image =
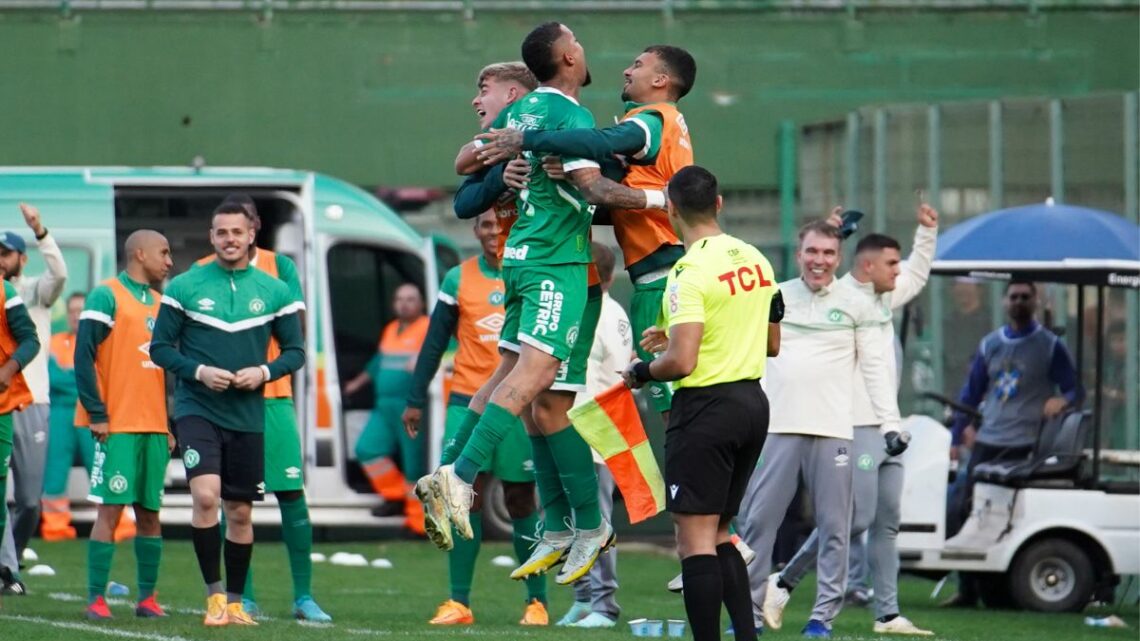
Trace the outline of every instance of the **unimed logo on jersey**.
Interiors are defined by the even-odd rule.
[[[529,250],[529,245],[524,245],[520,247],[505,247],[503,258],[511,260],[525,261]]]
[[[557,331],[560,323],[564,297],[562,293],[556,291],[554,281],[547,279],[540,282],[539,307],[534,327],[535,334],[542,335]]]
[[[718,280],[727,284],[730,291],[730,295],[736,296],[739,283],[739,289],[746,292],[751,291],[757,287],[763,287],[772,286],[772,282],[765,278],[759,265],[752,266],[743,266],[737,269],[728,271],[719,276]]]

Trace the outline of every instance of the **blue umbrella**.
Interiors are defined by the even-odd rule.
[[[1140,288],[1140,226],[1112,213],[1076,206],[1048,203],[1009,208],[977,216],[955,226],[940,236],[933,269],[935,273],[1023,279],[1054,282]]]

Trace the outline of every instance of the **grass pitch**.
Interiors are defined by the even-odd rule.
[[[319,603],[336,619],[331,627],[304,626],[290,620],[291,586],[284,549],[280,543],[257,544],[254,555],[254,578],[259,604],[268,616],[257,628],[232,627],[206,630],[200,623],[204,602],[199,572],[188,540],[167,541],[159,584],[159,600],[172,616],[164,620],[137,620],[133,615],[135,575],[132,545],[120,543],[111,579],[129,586],[133,594],[122,601],[112,601],[113,621],[90,623],[84,619],[86,543],[33,543],[41,561],[57,570],[54,577],[24,576],[32,595],[5,599],[0,610],[0,639],[11,641],[131,639],[145,641],[230,640],[331,641],[335,639],[436,639],[484,637],[502,641],[517,639],[576,641],[632,638],[626,621],[636,617],[685,618],[681,597],[665,592],[664,585],[679,569],[674,558],[663,552],[625,550],[619,554],[619,598],[623,611],[619,626],[611,630],[569,630],[562,628],[522,628],[516,624],[523,611],[524,587],[506,578],[509,570],[491,565],[493,556],[512,554],[507,544],[485,544],[479,560],[473,592],[474,626],[439,628],[425,623],[447,594],[446,556],[425,543],[319,544],[315,550],[330,556],[337,551],[361,553],[369,559],[388,558],[393,569],[314,564],[314,592]],[[930,598],[933,582],[904,577],[901,587],[902,612],[922,627],[933,629],[939,639],[954,641],[1136,640],[1139,619],[1136,605],[1126,605],[1121,612],[1130,629],[1088,628],[1083,616],[1112,614],[1111,608],[1078,615],[979,610],[970,612],[938,610]],[[794,596],[781,631],[764,633],[763,639],[797,639],[809,612],[814,583],[805,582]],[[869,610],[847,607],[835,623],[835,640],[876,639],[871,632],[872,616]],[[572,603],[573,591],[549,581],[548,589],[552,622],[562,615]]]

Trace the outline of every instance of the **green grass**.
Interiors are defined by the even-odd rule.
[[[468,628],[434,628],[424,623],[447,594],[446,557],[426,544],[399,542],[376,544],[320,544],[316,550],[328,555],[342,550],[391,559],[394,569],[355,568],[316,564],[314,589],[318,602],[337,620],[333,628],[304,627],[290,621],[291,584],[281,543],[258,544],[254,555],[255,579],[259,603],[271,618],[257,628],[204,629],[201,625],[202,591],[199,572],[188,541],[168,541],[159,584],[160,600],[173,614],[166,620],[135,620],[130,604],[113,604],[114,621],[89,625],[82,617],[85,582],[85,544],[76,542],[34,545],[42,560],[56,569],[56,577],[25,577],[32,592],[31,596],[5,599],[0,614],[0,637],[7,641],[55,639],[79,641],[127,638],[162,641],[195,639],[321,641],[376,638],[440,639],[480,637],[561,641],[631,638],[626,620],[638,617],[685,618],[682,600],[664,590],[664,584],[677,572],[677,562],[665,553],[624,551],[619,560],[621,623],[612,631],[519,628],[516,624],[523,610],[522,586],[506,578],[507,571],[490,563],[494,555],[511,554],[506,544],[486,544],[479,561],[474,590],[476,625]],[[1130,629],[1095,629],[1083,625],[1084,615],[989,611],[940,611],[930,599],[933,582],[905,577],[901,589],[902,611],[921,626],[936,630],[939,639],[958,641],[1011,641],[1137,639],[1138,616],[1135,606],[1124,609]],[[808,614],[814,585],[805,583],[793,598],[783,631],[766,633],[763,639],[797,639]],[[848,607],[835,623],[835,639],[872,639],[870,611]],[[135,589],[133,552],[130,545],[119,545],[112,578]],[[551,584],[549,588],[552,620],[564,613],[572,601],[572,589]]]

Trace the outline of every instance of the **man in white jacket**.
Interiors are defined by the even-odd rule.
[[[852,539],[869,531],[868,558],[874,594],[875,622],[872,630],[877,633],[929,636],[934,633],[919,628],[900,613],[897,595],[898,564],[897,537],[900,520],[900,503],[903,486],[903,461],[899,455],[890,456],[883,446],[877,418],[861,374],[857,369],[854,383],[853,512],[851,531]],[[928,280],[936,245],[938,214],[931,206],[923,204],[919,208],[912,252],[906,261],[900,264],[900,245],[895,239],[879,234],[868,235],[858,243],[852,271],[842,278],[873,302],[887,319],[919,294]],[[783,612],[792,590],[815,565],[819,546],[819,532],[815,530],[782,572],[769,576],[763,607],[765,622],[775,630],[781,626]],[[894,354],[896,338],[893,323],[881,324],[879,342],[884,353]],[[894,357],[888,359],[893,384],[897,390],[899,375]]]
[[[586,391],[577,395],[575,405],[586,402],[622,380],[621,374],[634,357],[632,328],[627,313],[608,293],[614,278],[615,256],[609,248],[597,242],[592,242],[592,254],[599,273],[603,295],[601,310],[588,363]],[[574,584],[575,600],[570,610],[556,624],[562,626],[589,628],[607,628],[615,626],[621,610],[615,597],[618,586],[616,571],[618,553],[615,549],[598,558],[588,575]],[[592,452],[598,479],[600,508],[604,519],[612,521],[614,478],[596,451]]]
[[[890,449],[899,448],[899,417],[892,369],[893,353],[883,349],[882,335],[891,318],[850,281],[834,279],[840,259],[840,231],[828,222],[818,221],[801,228],[796,256],[802,275],[779,285],[785,304],[779,356],[768,360],[767,392],[772,401],[768,438],[747,489],[737,521],[740,535],[758,556],[748,569],[755,614],[761,614],[776,533],[802,478],[811,495],[820,541],[816,603],[803,633],[808,638],[830,638],[831,623],[842,607],[847,577],[852,498],[854,383],[857,371],[861,372],[882,437]]]
[[[48,349],[42,350],[23,372],[34,399],[33,405],[14,413],[13,451],[11,461],[12,483],[15,501],[0,548],[0,577],[4,594],[23,594],[25,590],[18,573],[19,561],[26,546],[38,528],[40,499],[42,494],[48,444],[49,408]],[[51,337],[51,307],[62,293],[67,276],[67,269],[60,249],[44,224],[36,207],[21,202],[20,209],[41,253],[46,269],[43,274],[29,277],[23,274],[28,258],[26,240],[12,230],[0,233],[0,273],[15,286],[35,326],[41,346],[49,345]]]

